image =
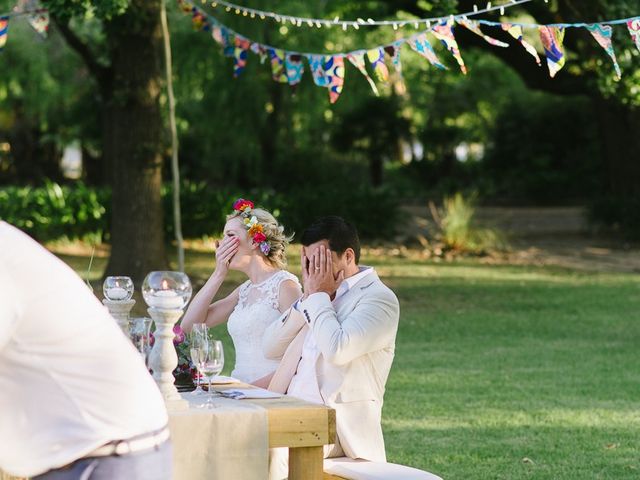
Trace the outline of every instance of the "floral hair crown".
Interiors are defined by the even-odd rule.
[[[240,198],[234,202],[233,207],[234,210],[240,212],[240,214],[243,218],[243,222],[248,230],[248,234],[252,239],[253,243],[258,245],[262,253],[266,256],[270,253],[271,247],[264,232],[264,228],[258,221],[256,216],[251,215],[251,211],[254,207],[254,202]]]

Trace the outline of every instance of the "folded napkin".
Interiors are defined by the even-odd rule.
[[[236,399],[260,399],[279,398],[283,395],[259,388],[250,388],[248,389],[241,389],[225,390],[220,392],[222,396],[229,398]]]

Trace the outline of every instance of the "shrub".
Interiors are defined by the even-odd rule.
[[[495,230],[487,228],[480,228],[473,225],[477,195],[472,193],[467,199],[459,192],[444,199],[442,212],[437,212],[433,206],[431,208],[434,219],[440,228],[440,239],[448,249],[463,252],[480,253],[496,249],[504,248],[505,242],[501,235]]]
[[[306,226],[319,216],[330,214],[340,215],[354,222],[364,239],[386,239],[394,235],[398,217],[398,199],[385,190],[366,187],[332,189],[328,186],[315,186],[311,188],[297,188],[285,193],[267,189],[243,191],[235,187],[225,188],[213,187],[203,182],[185,181],[181,189],[181,204],[183,236],[189,238],[220,235],[226,216],[231,210],[232,202],[239,197],[244,197],[269,210],[284,224],[287,232],[300,234]],[[12,186],[0,188],[0,218],[18,227],[40,241],[48,241],[62,238],[75,239],[90,239],[94,243],[106,238],[109,228],[110,190],[90,187],[80,182],[72,185],[61,185],[48,181],[42,187],[20,187]],[[166,185],[162,191],[165,214],[165,233],[168,240],[173,239],[174,233],[171,186]]]

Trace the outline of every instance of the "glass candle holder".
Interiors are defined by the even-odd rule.
[[[134,285],[132,279],[126,276],[108,276],[103,283],[103,293],[105,298],[112,301],[127,301],[131,299],[134,291]]]
[[[155,271],[149,273],[144,280],[142,288],[142,292],[145,302],[151,307],[167,310],[183,309],[190,299],[192,292],[192,287],[188,277],[184,272],[166,271]]]

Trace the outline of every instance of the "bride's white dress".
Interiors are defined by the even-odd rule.
[[[262,340],[266,328],[281,316],[279,309],[279,292],[282,282],[286,280],[294,280],[299,286],[299,281],[295,275],[283,270],[279,270],[261,283],[253,284],[249,279],[240,286],[238,303],[228,319],[228,331],[233,340],[236,356],[235,368],[230,375],[244,382],[251,382],[263,377],[275,371],[280,361],[265,358],[263,353]]]

